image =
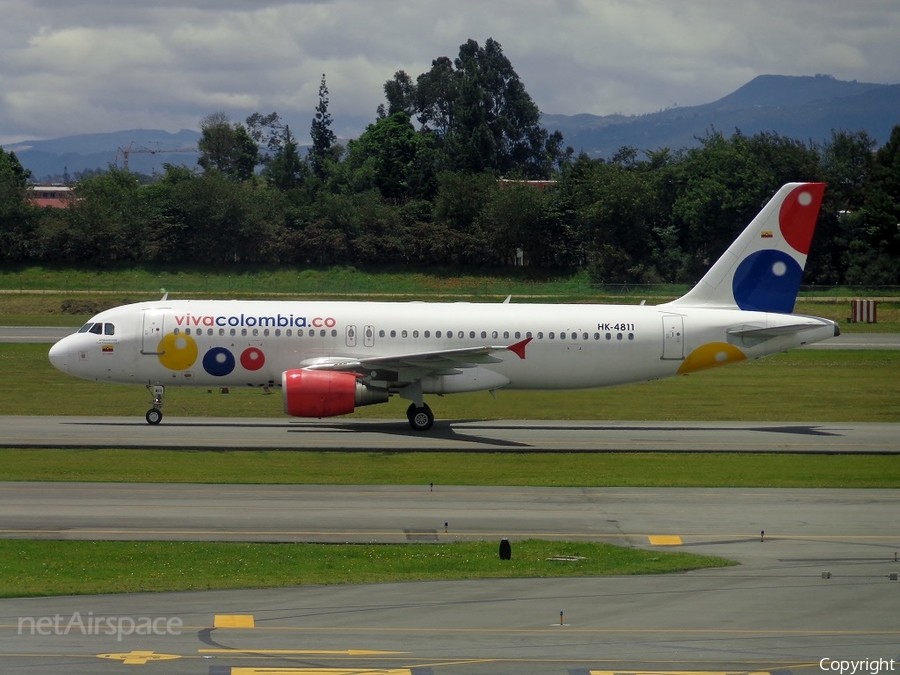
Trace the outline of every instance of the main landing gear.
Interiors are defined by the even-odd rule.
[[[433,426],[434,420],[434,416],[429,406],[425,404],[418,406],[413,402],[407,410],[407,415],[409,423],[413,430],[418,431],[427,431]]]
[[[148,410],[145,416],[147,422],[152,425],[157,425],[161,422],[163,415],[161,408],[163,404],[163,398],[165,391],[165,387],[161,385],[148,385],[147,386],[148,391],[151,392],[153,397],[151,402],[152,408]]]

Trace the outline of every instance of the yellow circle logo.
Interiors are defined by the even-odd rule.
[[[171,333],[162,338],[157,348],[159,361],[165,367],[171,370],[186,370],[194,364],[198,356],[198,349],[195,341],[191,336]]]
[[[678,370],[678,374],[684,374],[712,368],[730,363],[746,360],[746,356],[741,350],[734,346],[723,342],[714,342],[700,346],[688,355]]]

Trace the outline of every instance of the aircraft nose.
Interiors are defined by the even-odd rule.
[[[63,339],[54,344],[51,348],[48,355],[51,364],[59,370],[65,373],[68,373],[69,350],[66,344],[67,340]]]

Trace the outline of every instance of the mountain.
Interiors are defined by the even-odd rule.
[[[59,181],[65,173],[73,177],[77,173],[89,170],[105,169],[111,164],[122,166],[127,151],[129,168],[136,173],[162,172],[163,163],[183,164],[195,167],[197,155],[187,150],[196,148],[201,134],[197,131],[183,129],[175,133],[158,130],[133,129],[106,133],[76,135],[41,141],[24,141],[5,146],[4,150],[15,153],[24,167],[31,170],[35,180],[43,182]]]
[[[672,108],[639,116],[543,115],[542,122],[546,128],[559,130],[565,138],[565,144],[591,156],[608,158],[623,146],[631,146],[640,150],[679,149],[699,146],[699,140],[713,128],[730,136],[737,129],[747,136],[762,132],[775,132],[781,136],[820,143],[830,141],[833,130],[866,131],[880,145],[887,141],[892,128],[900,122],[900,85],[890,85],[842,81],[826,75],[798,76],[763,75],[757,77],[734,92],[714,102],[696,106]]]
[[[880,145],[887,141],[893,126],[900,124],[900,86],[838,80],[828,75],[800,76],[763,75],[755,78],[732,93],[714,102],[696,106],[672,108],[638,116],[578,114],[573,116],[544,114],[541,121],[547,129],[563,132],[565,144],[596,157],[609,157],[625,145],[641,150],[679,149],[699,146],[699,140],[713,128],[730,136],[736,128],[746,135],[769,131],[803,141],[828,142],[833,130],[866,131]],[[124,150],[128,149],[129,169],[146,174],[161,173],[165,162],[195,167],[197,155],[186,150],[196,147],[201,133],[185,129],[175,133],[158,130],[133,129],[118,132],[72,136],[42,141],[25,141],[4,146],[4,150],[13,151],[38,181],[60,181],[66,172],[70,177],[85,170],[104,169],[111,164],[123,165]],[[340,137],[353,137],[352,128],[361,130],[370,122],[360,117],[347,117],[337,131]],[[177,154],[165,150],[181,150]]]

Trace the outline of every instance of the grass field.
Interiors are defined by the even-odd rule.
[[[458,542],[449,544],[359,545],[210,543],[186,542],[133,542],[0,540],[0,597],[18,597],[110,593],[276,587],[311,584],[363,583],[441,579],[521,578],[669,573],[735,564],[724,559],[679,552],[662,552],[587,542],[553,542],[533,540],[514,542],[512,560],[500,561],[497,542]],[[552,560],[564,556],[582,558],[575,561]]]
[[[895,455],[843,455],[700,453],[465,453],[322,452],[287,450],[238,450],[32,449],[0,448],[0,480],[41,481],[288,484],[361,485],[497,485],[553,487],[747,487],[822,488],[900,488],[900,463]]]
[[[141,267],[108,271],[96,270],[32,268],[0,271],[0,325],[44,325],[77,326],[102,309],[131,302],[158,299],[165,289],[172,298],[201,298],[411,300],[499,302],[509,295],[519,303],[548,302],[658,304],[678,297],[688,290],[686,285],[618,286],[593,286],[585,273],[570,274],[546,273],[526,268],[504,270],[502,274],[495,272],[460,274],[457,269],[437,270],[428,274],[395,270],[368,271],[342,267],[320,270],[300,270],[285,268],[251,270],[242,268],[193,270]],[[900,331],[900,292],[895,291],[831,288],[803,291],[795,311],[840,321],[844,331]],[[878,324],[847,324],[850,313],[848,297],[880,297]]]

